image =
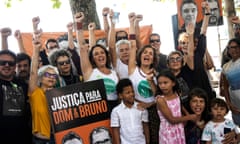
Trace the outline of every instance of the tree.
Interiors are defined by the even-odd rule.
[[[85,17],[84,26],[83,24],[83,29],[88,29],[88,24],[92,22],[95,22],[96,25],[96,29],[101,29],[100,24],[100,23],[97,12],[96,8],[96,4],[95,0],[69,0],[70,5],[72,13],[72,15],[73,15],[78,12],[84,12]]]
[[[88,29],[88,24],[91,22],[95,22],[96,26],[96,29],[101,29],[100,23],[96,8],[96,4],[95,0],[69,0],[70,5],[73,17],[75,13],[80,12],[84,12],[85,16],[85,20],[83,25],[83,29],[86,30]],[[55,8],[59,8],[61,5],[61,0],[51,0],[53,3],[52,7],[55,9]],[[6,7],[10,8],[12,4],[15,1],[11,0],[5,0],[4,3]],[[23,1],[21,0],[14,0],[17,1]],[[74,21],[74,18],[73,19]]]

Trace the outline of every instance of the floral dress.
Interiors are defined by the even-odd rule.
[[[158,114],[160,119],[160,123],[159,138],[159,143],[162,144],[184,144],[186,143],[185,140],[184,126],[183,123],[173,124],[172,124],[165,118],[160,110],[158,110]],[[181,112],[181,108],[180,99],[177,95],[177,97],[171,100],[167,100],[165,99],[168,106],[174,117],[180,117],[182,116]],[[160,97],[165,97],[163,96],[157,96]]]

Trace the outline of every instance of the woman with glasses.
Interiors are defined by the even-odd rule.
[[[174,51],[170,53],[167,59],[168,68],[169,68],[176,77],[179,85],[180,90],[179,92],[178,90],[181,101],[181,102],[185,109],[188,109],[188,93],[190,89],[189,87],[193,85],[192,76],[193,78],[194,71],[193,73],[194,67],[194,60],[193,53],[194,49],[193,39],[194,28],[195,28],[193,23],[189,23],[187,27],[186,28],[187,32],[180,34],[179,39],[179,45],[182,52],[178,51]]]
[[[220,83],[220,91],[221,89],[220,95],[222,95],[224,96],[229,107],[232,112],[232,117],[236,125],[237,124],[239,127],[240,123],[240,104],[239,106],[240,98],[240,41],[238,38],[234,38],[230,40],[229,40],[227,48],[228,53],[231,58],[231,60],[225,64],[223,65],[223,69],[221,74]]]
[[[206,42],[206,33],[208,25],[209,17],[211,17],[207,14],[210,13],[210,9],[208,3],[206,2],[202,2],[202,8],[206,9],[205,10],[205,13],[200,33],[198,33],[198,29],[192,28],[192,33],[193,34],[189,35],[188,29],[183,39],[179,39],[179,44],[181,52],[182,50],[183,55],[184,63],[186,63],[189,68],[189,69],[183,77],[184,79],[187,83],[190,89],[197,87],[204,89],[208,94],[208,99],[210,100],[216,97],[215,91],[212,89],[207,72],[206,71],[204,63],[204,56],[206,52],[207,43]]]
[[[53,54],[52,52],[49,56],[49,60],[50,64],[56,67],[57,67],[58,70],[61,77],[62,78],[63,78],[65,84],[68,85],[76,83],[81,82],[80,79],[80,75],[77,74],[77,71],[71,59],[71,55],[67,50],[61,49],[57,49],[59,50],[55,50]]]
[[[191,83],[191,80],[188,80],[191,76],[193,73],[192,71],[187,64],[184,64],[183,56],[180,51],[174,51],[170,53],[167,60],[168,64],[168,66],[171,71],[175,76],[179,85],[180,91],[177,92],[179,92],[179,96],[181,96],[181,102],[184,106],[186,109],[188,98],[187,100],[188,96],[189,88],[187,81],[190,81]]]
[[[32,125],[33,143],[36,144],[48,144],[53,142],[54,140],[52,135],[51,134],[50,116],[48,111],[48,107],[45,92],[55,87],[59,76],[58,73],[57,68],[53,66],[49,65],[42,66],[38,71],[38,64],[39,50],[41,47],[41,41],[37,38],[36,37],[33,41],[34,50],[32,58],[32,62],[30,76],[28,94],[30,102],[31,109],[32,115]]]

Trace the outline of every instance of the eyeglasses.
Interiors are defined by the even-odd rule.
[[[239,48],[239,46],[228,46],[228,49],[234,49]]]
[[[67,64],[65,65],[70,64],[70,60],[68,59],[69,60],[58,62],[56,63],[61,66]]]
[[[5,66],[7,64],[10,66],[15,66],[17,64],[13,61],[10,61],[0,60],[0,66]]]
[[[149,43],[160,42],[160,39],[156,39],[154,40],[155,39],[149,41],[151,42]]]
[[[183,58],[181,57],[175,57],[177,58],[172,57],[168,59],[170,60],[169,61],[170,63],[177,62],[181,62]]]
[[[48,72],[46,72],[42,75],[45,77],[50,78],[56,78],[54,79],[58,78],[58,75],[57,74],[53,74]]]

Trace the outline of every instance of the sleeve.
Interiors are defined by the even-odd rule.
[[[148,111],[145,109],[142,113],[142,121],[145,122],[149,122],[148,115]]]
[[[203,58],[204,57],[207,45],[206,42],[207,44],[206,40],[206,36],[202,34],[198,37],[197,49],[196,50],[199,54],[200,55],[198,56]]]
[[[111,113],[110,126],[113,127],[120,127],[120,118],[118,113],[116,109],[113,109],[113,111]]]
[[[240,134],[240,128],[236,125],[234,123],[234,130],[236,134]]]
[[[202,135],[201,140],[204,141],[211,141],[212,140],[211,133],[211,128],[209,124],[207,124],[204,129]]]
[[[48,65],[49,64],[48,57],[45,51],[44,49],[44,51],[40,51],[39,54],[39,55],[41,58],[43,65]]]

